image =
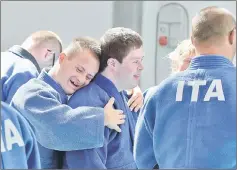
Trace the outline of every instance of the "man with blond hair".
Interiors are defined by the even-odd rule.
[[[9,104],[13,96],[19,87],[27,82],[32,78],[37,77],[42,68],[51,66],[54,64],[55,58],[62,50],[62,45],[61,40],[58,35],[53,32],[49,31],[38,31],[33,33],[23,42],[21,46],[15,45],[5,52],[1,52],[1,78],[2,92],[2,96],[1,100]]]
[[[100,62],[99,60],[101,53],[100,43],[92,38],[86,37],[81,37],[73,40],[63,51],[59,56],[59,59],[51,69],[46,68],[42,70],[39,76],[30,80],[19,88],[16,93],[12,98],[11,105],[27,119],[34,129],[39,146],[41,161],[41,165],[43,169],[48,168],[54,169],[61,168],[62,160],[62,155],[64,155],[57,151],[66,151],[88,149],[102,147],[105,139],[104,136],[104,125],[111,129],[121,132],[119,125],[124,123],[125,116],[121,110],[115,110],[113,107],[114,99],[111,99],[102,106],[104,108],[90,107],[79,107],[75,109],[67,105],[68,101],[68,96],[88,85],[97,73],[99,69]],[[78,99],[82,101],[86,99],[86,97]]]
[[[191,61],[191,60],[195,55],[195,48],[192,44],[191,40],[190,39],[186,39],[186,40],[181,41],[173,52],[171,52],[168,56],[171,61],[171,66],[172,74],[174,74],[178,72],[183,71],[187,69]]]
[[[186,70],[173,75],[162,82],[159,86],[151,88],[145,92],[144,106],[141,111],[137,124],[135,134],[135,138],[134,155],[138,168],[149,169],[154,167],[158,164],[160,169],[173,168],[210,168],[236,169],[236,67],[231,63],[236,52],[236,22],[232,14],[225,9],[217,7],[208,7],[201,10],[192,20],[192,30],[191,41],[195,48],[196,55],[191,61],[190,65]]]

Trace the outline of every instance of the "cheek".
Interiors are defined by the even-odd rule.
[[[131,64],[125,67],[127,68],[123,69],[126,70],[127,74],[131,74],[136,73],[138,69],[138,65],[133,63]]]
[[[68,75],[71,76],[77,76],[81,74],[78,72],[77,72],[76,68],[72,67],[68,67],[67,70],[66,70]]]
[[[119,73],[121,77],[125,79],[129,77],[130,77],[133,72],[129,67],[124,67],[120,69]]]

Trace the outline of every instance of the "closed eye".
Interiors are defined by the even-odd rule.
[[[76,71],[80,73],[83,72],[83,69],[82,69],[78,67],[76,67]]]
[[[88,77],[85,78],[90,81],[92,78]]]
[[[91,80],[93,79],[93,76],[87,76],[86,79],[90,81]]]

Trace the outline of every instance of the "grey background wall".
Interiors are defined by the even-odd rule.
[[[88,35],[98,39],[106,30],[114,26],[122,26],[129,27],[139,32],[143,36],[145,52],[144,64],[145,68],[142,74],[140,85],[143,90],[159,83],[155,83],[155,62],[156,32],[156,17],[160,7],[168,3],[175,2],[179,3],[185,7],[188,12],[190,21],[197,11],[204,7],[211,5],[216,5],[226,8],[236,15],[236,1],[97,1],[48,1],[50,2],[42,1],[28,2],[24,1],[18,2],[1,1],[1,51],[3,51],[15,44],[19,44],[31,33],[37,30],[51,30],[57,33],[62,38],[64,47],[75,37]],[[163,78],[170,74],[166,69],[158,68],[158,75],[162,75]],[[158,57],[162,57],[168,54],[160,53]],[[192,30],[190,26],[188,30]]]
[[[112,27],[113,9],[113,1],[66,1],[53,1],[49,2],[43,1],[34,1],[29,2],[25,1],[13,2],[7,1],[3,1],[1,4],[1,16],[2,14],[1,23],[1,49],[2,51],[8,48],[14,44],[19,44],[31,33],[37,30],[45,29],[46,30],[51,30],[57,33],[62,39],[64,45],[67,45],[74,37],[79,36],[89,35],[98,39],[107,29]]]

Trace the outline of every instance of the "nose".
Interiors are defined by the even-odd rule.
[[[144,68],[143,63],[141,61],[138,67],[138,70],[143,70]]]

